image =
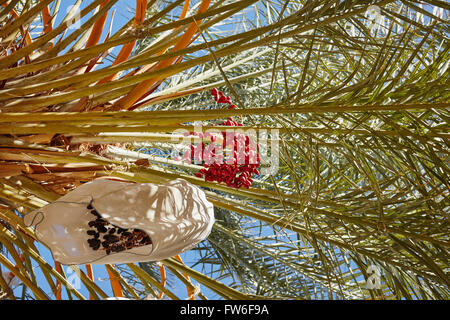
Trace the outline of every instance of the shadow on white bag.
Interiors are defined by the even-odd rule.
[[[174,256],[190,249],[209,235],[214,221],[214,206],[207,200],[204,191],[182,179],[177,179],[164,184],[138,183],[131,183],[106,179],[97,179],[82,185],[54,202],[28,214],[24,218],[25,225],[33,227],[38,240],[50,248],[54,259],[63,264],[98,264],[144,262],[160,260]]]

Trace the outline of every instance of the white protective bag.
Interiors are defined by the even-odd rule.
[[[28,214],[24,218],[25,225],[33,227],[38,240],[51,249],[54,260],[64,264],[99,264],[156,261],[174,256],[190,249],[209,235],[214,221],[214,206],[207,200],[204,191],[182,179],[177,179],[164,184],[138,183],[130,183],[105,179],[97,179],[80,186],[54,202]],[[147,237],[147,244],[123,249],[119,252],[109,252],[101,245],[94,250],[89,241],[97,242],[88,233],[89,229],[92,235],[93,221],[96,217],[92,214],[97,214],[98,219],[107,221],[107,227],[115,226],[113,231],[123,230],[119,237],[132,229],[137,230]],[[107,233],[96,235],[96,239],[105,239]]]

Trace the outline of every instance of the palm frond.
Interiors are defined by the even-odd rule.
[[[186,2],[143,1],[147,7],[144,21],[136,22],[143,10],[101,43],[103,20],[117,1],[93,1],[79,11],[80,28],[70,28],[77,6],[56,26],[49,18],[51,0],[24,5],[19,1],[5,1],[0,12],[0,181],[0,241],[3,247],[0,265],[14,273],[37,300],[56,297],[58,280],[71,298],[87,299],[39,253],[32,231],[23,225],[21,217],[30,210],[41,207],[86,182],[101,176],[115,176],[138,182],[162,182],[180,177],[203,188],[215,207],[217,221],[210,237],[193,250],[194,261],[184,264],[172,259],[161,261],[171,273],[168,287],[162,285],[156,269],[150,264],[109,266],[129,298],[157,297],[160,291],[173,300],[182,298],[175,289],[178,283],[193,289],[196,281],[220,299],[449,299],[449,124],[449,47],[448,4],[442,1],[320,1],[192,1],[186,16],[178,19]],[[203,130],[221,129],[221,120],[237,116],[244,124],[242,129],[273,133],[273,164],[265,154],[265,168],[277,164],[276,170],[256,177],[250,189],[235,189],[194,176],[200,166],[171,159],[172,151],[179,141],[173,133],[180,130],[193,131],[201,122]],[[239,109],[224,109],[214,103],[208,92],[215,87],[230,95]],[[79,269],[75,268],[92,299],[104,299],[109,295]],[[126,60],[119,51],[137,40],[136,48]],[[50,290],[42,291],[33,268],[38,268]],[[2,291],[10,292],[1,277]]]

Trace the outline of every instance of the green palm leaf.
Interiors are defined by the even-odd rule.
[[[41,11],[54,1],[43,1],[23,6],[21,1],[5,1],[0,16],[1,57],[0,62],[0,240],[3,250],[0,256],[1,270],[10,269],[31,293],[22,297],[38,299],[55,298],[57,291],[56,280],[66,289],[68,298],[87,299],[41,255],[30,239],[33,232],[22,224],[22,215],[55,200],[69,190],[100,176],[114,176],[138,182],[161,182],[181,177],[203,188],[215,207],[216,221],[212,234],[188,255],[195,258],[184,265],[172,259],[162,261],[168,270],[169,284],[164,288],[154,263],[109,266],[129,298],[158,297],[160,290],[170,299],[185,299],[177,291],[178,286],[201,287],[199,298],[248,299],[449,299],[449,124],[449,47],[448,4],[442,1],[300,1],[213,1],[205,12],[197,14],[198,2],[192,3],[187,18],[177,20],[185,1],[149,1],[144,22],[136,27],[132,20],[104,41],[85,49],[84,44],[102,15],[113,7],[114,0],[95,12],[102,0],[93,1],[81,10],[82,22],[79,29],[69,31],[70,16],[45,35],[39,28]],[[170,154],[176,144],[171,133],[182,128],[191,132],[199,121],[205,129],[220,129],[220,122],[229,117],[240,117],[245,129],[266,130],[278,133],[277,171],[257,177],[250,189],[235,189],[194,177],[200,166],[174,160]],[[143,98],[134,103],[130,111],[119,110],[116,102],[150,79],[156,80]],[[214,87],[231,96],[238,109],[225,109],[214,103],[208,91]],[[116,59],[119,47],[137,38],[138,43],[129,59],[114,65],[106,59]],[[94,299],[103,299],[109,295],[81,271],[81,282]],[[200,29],[189,46],[171,50],[193,22]],[[179,62],[142,72],[140,68],[182,56]],[[15,298],[4,279],[0,277],[1,297]],[[37,29],[39,36],[31,35],[32,43],[26,44],[26,31]],[[115,80],[97,84],[98,80],[120,73]],[[50,289],[44,293],[39,281],[47,283]],[[19,16],[14,20],[9,12],[14,8]],[[90,62],[96,67],[85,73]]]

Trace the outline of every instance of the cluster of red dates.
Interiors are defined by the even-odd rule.
[[[195,174],[198,177],[204,177],[205,181],[215,181],[219,183],[223,182],[229,187],[238,188],[242,187],[249,188],[253,181],[252,177],[254,174],[259,175],[258,169],[260,162],[260,158],[258,152],[258,145],[254,143],[252,138],[242,133],[236,132],[230,133],[223,130],[220,135],[216,135],[208,133],[191,132],[190,134],[204,139],[209,138],[211,143],[206,146],[204,142],[189,146],[191,150],[186,152],[185,159],[194,160],[198,163],[203,163],[203,168]],[[237,106],[231,102],[231,98],[215,88],[210,92],[218,104],[228,104],[228,108],[233,109]],[[225,162],[222,154],[215,155],[217,146],[215,143],[219,143],[222,139],[222,151],[226,150],[230,156]],[[230,118],[220,124],[223,126],[232,127],[238,127],[244,125]]]

